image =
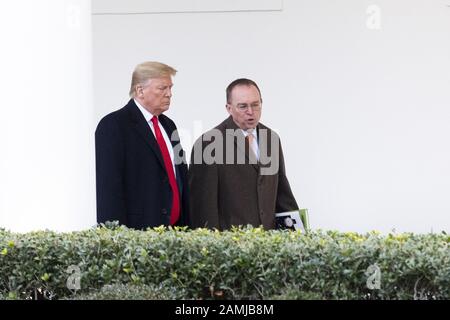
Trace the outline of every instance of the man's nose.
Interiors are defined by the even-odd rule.
[[[166,91],[166,95],[167,97],[171,97],[172,95],[171,87],[170,89],[169,87]]]
[[[248,106],[247,109],[247,114],[252,115],[254,112],[253,108],[250,106]]]

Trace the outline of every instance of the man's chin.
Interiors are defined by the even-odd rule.
[[[168,105],[164,105],[160,108],[160,112],[162,113],[168,110],[169,110],[170,106],[170,104],[166,104]]]
[[[256,121],[250,121],[246,122],[247,131],[249,129],[253,129],[257,126],[258,122]]]

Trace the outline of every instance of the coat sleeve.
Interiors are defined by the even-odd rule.
[[[196,156],[196,153],[201,152],[201,156],[203,154],[204,146],[200,138],[194,145],[192,151],[188,175],[190,196],[189,198],[190,208],[190,222],[192,228],[206,227],[207,228],[220,228],[219,218],[218,197],[218,185],[219,181],[218,172],[218,166],[215,164],[207,164],[203,161],[203,157]]]
[[[291,189],[290,185],[286,176],[285,166],[283,153],[281,143],[279,145],[279,164],[278,183],[278,187],[276,205],[276,212],[283,212],[297,210],[299,209],[296,201]]]
[[[120,134],[118,123],[114,118],[108,117],[104,117],[100,122],[96,129],[95,136],[96,162],[96,180],[97,202],[97,222],[102,223],[109,221],[119,221],[120,224],[127,224],[124,191],[124,170],[125,160],[124,143],[123,138]]]
[[[189,221],[190,217],[189,212],[189,188],[187,174],[188,174],[188,170],[186,162],[186,158],[185,153],[181,146],[181,141],[180,143],[179,138],[177,135],[177,141],[178,141],[176,149],[174,149],[175,153],[175,162],[177,163],[176,167],[178,168],[178,174],[176,179],[180,181],[179,185],[179,189],[181,194],[181,216],[179,220],[176,225],[179,226],[191,226]]]

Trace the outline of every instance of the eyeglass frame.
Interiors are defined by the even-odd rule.
[[[230,105],[234,107],[240,112],[245,112],[250,108],[255,112],[260,111],[262,108],[262,102],[258,102],[258,104],[256,105],[249,104],[245,104],[241,103],[237,105],[229,104]]]

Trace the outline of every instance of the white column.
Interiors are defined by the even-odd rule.
[[[95,224],[95,171],[93,107],[92,103],[91,54],[91,0],[15,0],[0,2],[0,39],[1,43],[0,60],[0,227],[20,232],[47,229],[61,231],[85,229]]]

